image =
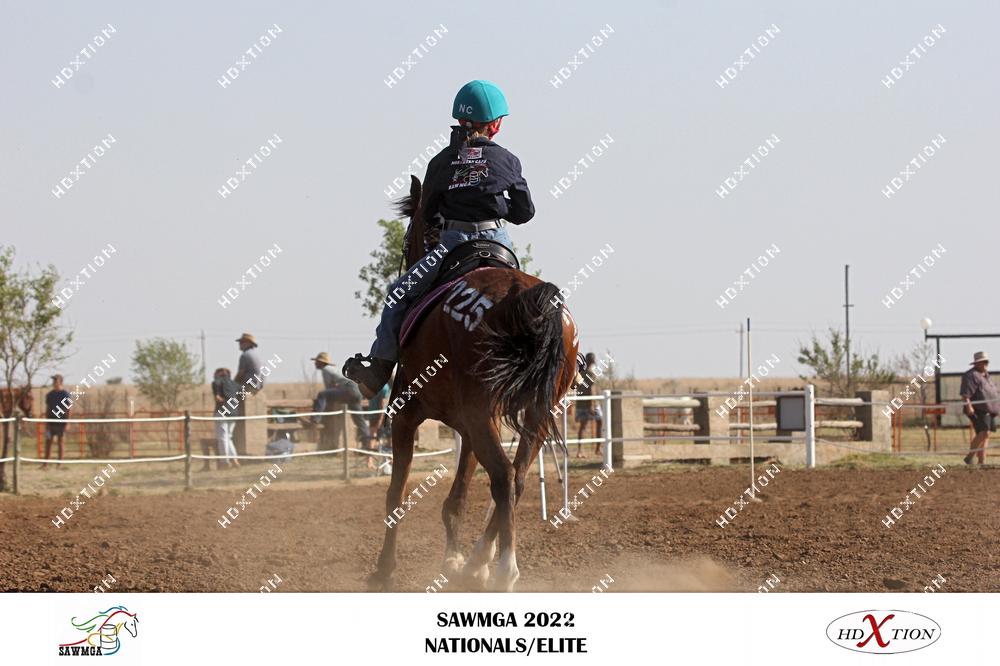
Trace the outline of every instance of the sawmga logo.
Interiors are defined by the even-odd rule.
[[[73,628],[85,635],[81,638],[68,642],[59,644],[59,656],[109,656],[115,654],[121,649],[122,639],[126,636],[137,637],[138,613],[129,612],[125,606],[117,605],[96,613],[87,619],[71,618]]]
[[[852,613],[839,617],[828,625],[826,633],[828,638],[836,645],[852,651],[879,654],[891,654],[909,652],[927,647],[938,640],[941,634],[941,627],[937,622],[925,616],[913,612],[897,610],[867,610]]]

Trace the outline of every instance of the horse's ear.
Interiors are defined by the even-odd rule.
[[[421,180],[415,175],[411,174],[410,197],[415,207],[418,205],[421,193]]]

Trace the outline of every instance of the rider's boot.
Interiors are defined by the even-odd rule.
[[[358,384],[360,391],[364,398],[370,399],[379,393],[390,377],[396,362],[369,356],[365,357],[358,353],[353,357],[346,360],[342,371],[345,376]]]

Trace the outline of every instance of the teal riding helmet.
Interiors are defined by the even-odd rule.
[[[485,80],[474,80],[464,85],[458,92],[453,103],[453,118],[458,120],[467,119],[474,122],[487,123],[509,114],[509,108],[504,94],[496,84]]]

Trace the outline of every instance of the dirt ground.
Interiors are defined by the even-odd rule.
[[[944,576],[942,591],[1000,592],[1000,468],[966,469],[958,462],[888,530],[881,521],[927,473],[927,469],[783,469],[764,491],[764,502],[748,504],[723,530],[715,521],[748,485],[747,468],[690,467],[616,472],[575,510],[579,521],[556,528],[540,520],[537,478],[533,474],[518,512],[519,591],[585,592],[609,577],[608,591],[751,591],[776,576],[775,591],[919,591],[937,576]],[[381,544],[385,479],[303,488],[278,478],[223,530],[217,521],[242,494],[232,489],[153,495],[107,495],[87,500],[61,529],[50,522],[70,498],[0,496],[0,591],[89,591],[111,573],[117,591],[254,591],[278,575],[277,591],[363,591]],[[439,509],[449,486],[438,484],[401,520],[397,590],[422,592],[439,574],[444,541]],[[473,486],[462,540],[469,546],[479,535],[488,502],[486,478],[480,473]],[[571,494],[597,471],[596,466],[572,470]],[[457,579],[441,586],[444,591],[467,589]],[[560,486],[550,477],[551,503]],[[411,489],[427,474],[411,475]]]

